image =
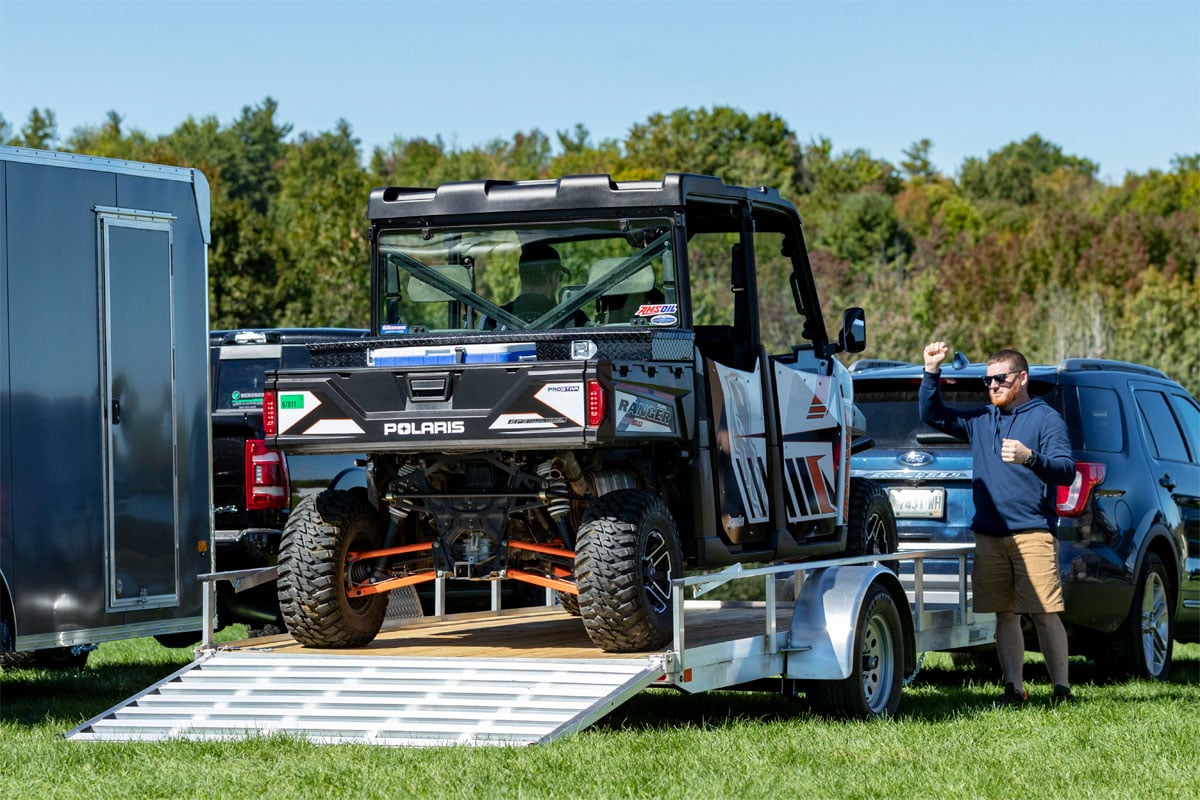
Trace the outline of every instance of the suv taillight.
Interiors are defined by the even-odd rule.
[[[1086,508],[1093,488],[1103,482],[1107,473],[1104,463],[1089,462],[1076,462],[1076,475],[1070,486],[1058,486],[1057,491],[1057,509],[1060,516],[1074,517],[1080,515]]]
[[[286,465],[282,453],[268,448],[263,440],[253,439],[245,441],[245,474],[246,508],[251,510],[283,509],[288,507],[289,499],[288,479]]]
[[[592,427],[598,427],[603,420],[606,408],[606,398],[599,380],[587,380],[587,426]]]
[[[264,433],[269,436],[274,436],[278,434],[278,423],[276,399],[276,392],[272,390],[268,390],[263,392],[262,413]]]

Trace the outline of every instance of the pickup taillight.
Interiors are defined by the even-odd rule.
[[[1072,517],[1079,516],[1087,507],[1092,489],[1104,481],[1106,474],[1106,468],[1103,463],[1091,462],[1076,462],[1076,475],[1070,486],[1057,486],[1057,509],[1060,516]]]
[[[245,442],[245,475],[246,509],[253,510],[286,509],[290,501],[286,463],[281,452],[268,448],[263,440],[251,439]]]

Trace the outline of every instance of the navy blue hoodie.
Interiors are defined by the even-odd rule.
[[[941,400],[938,373],[925,372],[919,394],[920,415],[923,422],[943,432],[969,439],[973,458],[973,496],[975,511],[972,528],[975,533],[992,536],[1004,536],[1028,530],[1057,530],[1056,485],[1069,485],[1075,478],[1075,469],[1067,428],[1060,414],[1039,398],[1034,398],[1005,413],[993,404],[962,411],[946,407]],[[1019,440],[1033,451],[1034,461],[1031,467],[1003,462],[1000,455],[1002,439]]]

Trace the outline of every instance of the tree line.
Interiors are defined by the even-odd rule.
[[[213,243],[210,253],[210,320],[213,328],[292,326],[367,326],[369,315],[368,249],[364,212],[368,190],[379,185],[433,186],[450,180],[543,178],[570,174],[609,173],[619,180],[654,178],[669,170],[710,174],[735,184],[775,186],[801,210],[812,261],[830,325],[845,306],[862,305],[869,319],[869,357],[915,361],[924,342],[941,338],[976,361],[1000,347],[1017,347],[1038,363],[1074,356],[1114,358],[1157,366],[1200,396],[1200,153],[1176,155],[1169,170],[1127,174],[1118,186],[1097,179],[1098,165],[1034,134],[982,156],[966,158],[953,176],[939,171],[931,161],[932,141],[913,142],[897,165],[858,149],[838,152],[826,137],[803,143],[780,116],[719,106],[656,114],[631,126],[624,140],[593,141],[584,125],[550,136],[536,129],[468,148],[449,147],[441,138],[396,138],[367,157],[344,119],[330,131],[293,133],[293,126],[279,119],[277,103],[268,97],[225,126],[214,117],[188,118],[169,134],[153,137],[124,125],[115,110],[99,125],[78,128],[60,141],[54,111],[34,108],[19,131],[0,117],[0,140],[8,144],[200,168],[211,182]]]

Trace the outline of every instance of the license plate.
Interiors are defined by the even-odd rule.
[[[945,488],[889,488],[888,492],[890,501],[894,514],[898,518],[943,518],[945,513]]]

